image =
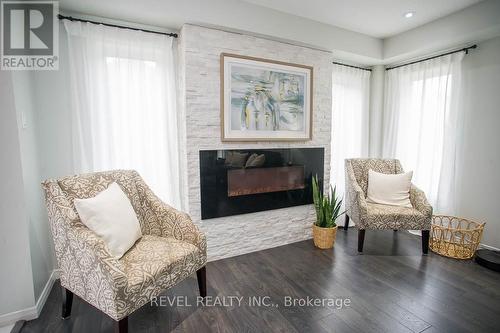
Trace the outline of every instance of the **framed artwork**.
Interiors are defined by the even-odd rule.
[[[222,141],[305,141],[312,139],[312,97],[313,67],[302,65],[232,54],[221,53],[221,119]]]

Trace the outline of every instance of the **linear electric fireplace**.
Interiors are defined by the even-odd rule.
[[[322,185],[324,161],[324,148],[284,148],[282,149],[249,149],[200,151],[201,212],[202,219],[206,219],[282,208],[313,203],[312,196],[311,180],[313,175],[318,175],[319,183]]]

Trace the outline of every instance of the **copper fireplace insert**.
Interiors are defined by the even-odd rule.
[[[275,192],[302,189],[305,187],[304,180],[304,166],[285,166],[283,167],[276,167],[228,170],[227,176],[228,182],[228,197],[232,197],[253,194]]]

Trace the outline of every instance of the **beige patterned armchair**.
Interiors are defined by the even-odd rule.
[[[196,272],[201,296],[206,297],[206,241],[205,237],[192,222],[189,216],[172,208],[161,201],[149,188],[136,171],[118,170],[73,176],[43,182],[49,219],[55,247],[55,251],[60,271],[60,279],[63,290],[63,306],[62,317],[66,318],[70,316],[73,293],[105,313],[116,321],[117,331],[127,332],[127,316],[164,291]],[[130,200],[138,218],[143,235],[127,253],[118,260],[111,256],[102,240],[81,222],[73,204],[75,198],[91,198],[108,187],[113,182],[119,184]]]
[[[346,217],[345,230],[349,225],[349,218],[354,221],[358,229],[358,251],[362,253],[365,233],[366,229],[391,229],[395,231],[399,229],[406,230],[422,230],[422,250],[424,254],[428,254],[429,232],[431,226],[432,212],[432,208],[427,201],[424,192],[412,184],[410,191],[410,201],[413,207],[412,208],[369,203],[366,200],[368,185],[368,172],[370,169],[380,173],[391,174],[395,174],[404,172],[398,159],[345,159],[345,180],[346,188],[345,192],[346,200]]]

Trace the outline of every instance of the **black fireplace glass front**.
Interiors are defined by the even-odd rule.
[[[245,149],[223,150],[205,150],[199,152],[200,165],[201,211],[202,219],[207,219],[255,212],[309,204],[313,204],[311,180],[313,175],[317,175],[321,185],[323,183],[324,161],[324,148],[281,148],[279,149]]]

